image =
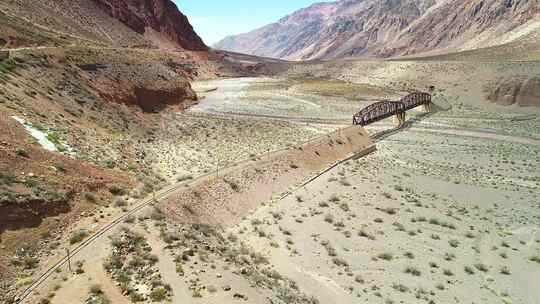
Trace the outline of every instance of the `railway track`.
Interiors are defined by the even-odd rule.
[[[74,248],[70,248],[70,258],[74,257],[87,247],[99,239],[105,234],[123,222],[128,217],[137,213],[143,209],[155,203],[158,203],[167,198],[172,194],[177,191],[184,188],[188,185],[192,185],[205,179],[214,176],[214,172],[198,176],[197,178],[193,180],[175,184],[167,188],[157,192],[153,195],[139,202],[137,206],[122,215],[101,228]],[[48,280],[55,272],[59,268],[65,266],[68,261],[68,256],[65,256],[51,266],[37,278],[17,296],[15,303],[21,304],[30,297],[31,294]],[[241,160],[219,170],[221,176],[232,170],[236,170],[244,166],[253,162],[250,158],[249,160]],[[262,155],[258,155],[260,160],[266,158],[270,155],[276,155],[280,153],[285,153],[288,149],[293,149],[296,147],[288,147],[277,150],[271,151]],[[326,134],[320,137],[308,140],[297,145],[300,146],[317,141],[322,138],[342,131],[337,129],[336,131]]]
[[[65,266],[69,259],[79,254],[80,252],[117,226],[125,221],[125,219],[135,214],[154,203],[158,203],[167,198],[173,193],[180,189],[214,175],[214,173],[208,173],[198,177],[192,181],[179,183],[157,192],[152,196],[141,201],[137,206],[101,228],[74,248],[72,248],[69,257],[65,256],[51,266],[28,286],[24,290],[16,299],[15,303],[21,304],[31,296],[33,292],[46,282],[59,268]],[[430,113],[412,120],[397,128],[377,133],[371,136],[374,142],[378,142],[391,135],[404,129],[410,128],[414,123],[425,118],[434,113]],[[326,123],[335,124],[341,124],[337,121],[305,118],[288,118],[294,122]],[[221,169],[222,174],[235,169],[242,165],[249,164],[252,160],[241,160]],[[267,155],[281,153],[292,148],[290,147],[272,151],[260,156],[260,160]],[[342,162],[336,162],[334,165],[307,181],[304,185],[310,183],[325,172],[336,166]],[[264,115],[257,115],[257,118],[274,119],[287,119],[287,117]],[[316,138],[298,144],[303,145],[317,140],[320,138]],[[331,134],[341,132],[341,128],[324,136],[328,136]],[[288,192],[283,195],[283,198],[292,194],[292,192]],[[215,113],[215,115],[225,114],[231,115],[230,113]],[[232,115],[244,116],[236,113],[232,113]]]
[[[153,204],[153,203],[166,198],[172,193],[189,183],[181,183],[159,192],[153,197],[145,199],[134,208],[103,227],[82,242],[76,247],[71,249],[70,257],[74,256],[87,247],[106,233],[120,224],[128,217],[137,213],[143,209]],[[53,274],[54,274],[57,269],[64,266],[68,261],[68,257],[65,256],[54,264],[39,277],[20,294],[16,299],[16,303],[22,303]]]
[[[138,213],[138,212],[151,205],[167,198],[173,193],[187,185],[193,184],[213,175],[213,172],[199,176],[194,180],[187,182],[179,183],[157,192],[151,197],[147,198],[142,201],[135,207],[101,228],[74,248],[70,249],[70,258],[74,257],[87,247],[99,239],[105,234],[122,223],[130,216]],[[42,285],[60,268],[64,266],[68,263],[68,256],[64,256],[50,267],[30,284],[16,299],[15,303],[22,303],[29,298],[32,293]],[[376,142],[401,130],[411,125],[406,124],[401,127],[372,135],[373,140]],[[221,170],[223,174],[240,166],[251,162],[251,160],[241,160]],[[267,153],[272,154],[282,153],[291,147]],[[318,140],[318,138],[303,142],[299,145],[303,145]],[[320,174],[306,182],[308,183],[312,181],[322,174]],[[284,194],[285,197],[293,193],[289,192]],[[340,130],[338,130],[329,134],[340,132]],[[331,168],[335,167],[339,162],[334,165]],[[266,118],[271,119],[274,117],[267,117]],[[265,158],[264,154],[261,158]],[[327,136],[330,134],[323,135]]]

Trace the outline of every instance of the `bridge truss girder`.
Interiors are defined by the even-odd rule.
[[[358,125],[365,126],[374,122],[396,115],[400,124],[404,123],[406,110],[407,111],[421,105],[426,105],[426,109],[430,109],[431,99],[431,94],[420,92],[414,92],[404,97],[398,101],[382,101],[369,105],[353,116],[353,125]]]

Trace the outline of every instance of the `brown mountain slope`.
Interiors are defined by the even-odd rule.
[[[10,22],[5,22],[0,29],[0,47],[5,45],[8,47],[54,45],[84,44],[120,47],[157,47],[171,49],[206,50],[207,48],[199,36],[195,33],[186,16],[181,13],[173,2],[169,0],[59,0],[49,1],[27,0],[23,1],[8,0],[0,2],[0,10],[3,15],[0,22],[10,18]]]
[[[352,57],[388,57],[414,54],[432,51],[456,51],[503,44],[540,29],[540,2],[536,0],[404,0],[342,0],[336,2],[315,4],[292,14],[275,23],[245,34],[226,38],[213,46],[219,49],[271,57],[298,60],[321,59]]]

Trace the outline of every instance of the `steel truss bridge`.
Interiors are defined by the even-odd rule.
[[[410,110],[419,106],[424,106],[426,111],[431,111],[432,97],[430,93],[417,92],[413,92],[398,101],[383,101],[374,103],[364,108],[353,116],[353,125],[365,126],[392,116],[396,116],[396,117],[400,126],[405,122],[406,111]]]

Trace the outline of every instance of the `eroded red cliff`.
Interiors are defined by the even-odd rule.
[[[170,0],[93,0],[100,8],[112,17],[118,20],[140,34],[144,34],[150,30],[153,30],[183,49],[196,51],[207,50],[207,47],[199,36],[195,32],[187,17],[181,13],[176,5]]]

